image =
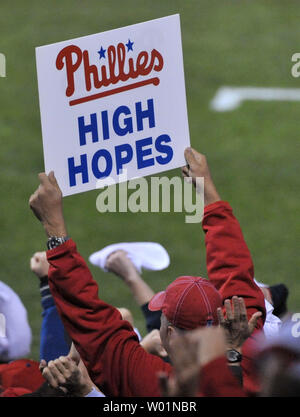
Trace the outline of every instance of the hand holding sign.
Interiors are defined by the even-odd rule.
[[[38,219],[43,225],[48,237],[55,236],[62,237],[66,237],[67,233],[63,213],[62,198],[62,194],[53,172],[51,172],[48,176],[44,173],[40,173],[39,176],[40,184],[35,193],[31,195],[29,202],[30,207]]]
[[[205,155],[198,152],[194,149],[190,147],[186,148],[184,153],[186,160],[187,165],[182,168],[182,173],[184,177],[192,178],[193,183],[196,187],[196,178],[204,178],[204,205],[206,206],[220,200],[221,199],[213,182]]]

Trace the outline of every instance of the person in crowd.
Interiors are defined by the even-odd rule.
[[[44,381],[39,371],[39,363],[33,360],[27,358],[30,354],[31,348],[32,334],[27,315],[26,309],[20,298],[13,289],[3,282],[0,282],[0,396],[5,397],[11,396],[11,397],[29,393],[38,388]]]
[[[256,313],[248,322],[245,304],[243,299],[234,295],[231,306],[230,300],[225,300],[226,317],[221,307],[217,310],[220,326],[216,326],[200,328],[194,330],[177,333],[173,339],[170,348],[172,352],[174,371],[173,375],[169,379],[166,373],[159,373],[159,379],[162,395],[167,397],[172,396],[178,397],[193,396],[198,396],[198,382],[204,379],[200,391],[200,396],[222,396],[227,394],[223,389],[220,393],[218,390],[219,385],[215,382],[215,378],[225,378],[229,368],[232,373],[238,380],[242,388],[243,386],[243,377],[241,365],[240,361],[235,361],[224,366],[225,362],[226,353],[229,347],[234,347],[236,352],[242,353],[243,344],[247,340],[254,330],[260,313]],[[208,376],[202,373],[202,369],[206,362],[207,352],[211,349],[216,349],[219,353],[219,365],[220,373],[218,376],[213,374]],[[246,396],[245,390],[241,390],[238,396]],[[207,378],[210,378],[209,383],[207,383]],[[232,395],[229,389],[228,395]]]
[[[117,250],[109,255],[106,261],[105,267],[109,271],[120,277],[129,289],[134,299],[141,309],[145,318],[146,324],[146,328],[149,333],[160,328],[160,321],[161,311],[153,312],[149,310],[148,305],[150,301],[155,294],[151,287],[142,279],[141,275],[127,255],[126,251],[122,250]],[[156,335],[156,332],[152,333]]]
[[[62,322],[56,308],[55,303],[50,291],[48,281],[48,277],[49,263],[48,263],[45,250],[44,251],[34,253],[30,260],[30,266],[31,270],[39,278],[40,284],[41,304],[43,309],[42,316],[42,322],[40,338],[40,360],[44,359],[47,362],[56,359],[61,356],[67,356],[70,350],[72,341],[65,330]],[[133,327],[134,327],[134,320],[131,312],[127,308],[121,307],[117,309],[119,310],[124,320],[128,320]],[[137,328],[134,328],[139,338],[141,340],[141,336]]]
[[[41,303],[43,308],[40,344],[40,369],[46,381],[35,392],[25,395],[38,397],[47,396],[103,396],[90,379],[86,369],[74,345],[65,330],[56,308],[54,300],[49,289],[48,278],[49,263],[48,263],[45,251],[34,253],[30,260],[30,268],[40,280]],[[131,312],[125,308],[118,308],[124,320],[127,320],[134,326],[133,318]]]
[[[148,333],[143,339],[141,343],[145,350],[164,359],[165,361],[169,361],[167,353],[162,345],[159,333],[161,312],[159,311],[149,311],[148,304],[155,294],[149,285],[142,279],[141,275],[135,267],[131,259],[127,255],[126,251],[122,250],[117,250],[109,255],[106,261],[105,267],[109,271],[120,277],[129,289],[130,290],[135,301],[139,305],[144,316]]]
[[[49,263],[48,263],[45,251],[34,253],[30,260],[30,269],[39,278],[41,299],[41,304],[43,309],[42,316],[42,323],[40,337],[40,370],[45,379],[43,384],[32,393],[26,394],[25,396],[41,397],[64,396],[91,396],[99,391],[93,385],[74,345],[65,330],[56,308],[54,300],[49,289],[48,278]],[[55,378],[66,383],[59,386],[55,382]],[[63,375],[59,374],[59,369],[63,369],[65,364]]]
[[[140,306],[145,317],[147,330],[150,332],[144,339],[148,351],[161,357],[168,361],[166,353],[162,346],[159,336],[160,321],[161,311],[150,311],[148,305],[154,293],[147,283],[143,280],[141,275],[134,265],[128,253],[124,250],[116,250],[106,257],[105,270],[113,273],[121,279],[129,289],[138,305]],[[278,332],[281,325],[281,321],[278,316],[280,305],[282,306],[287,293],[283,291],[286,287],[282,284],[270,286],[255,281],[262,291],[265,298],[265,305],[267,314],[263,329],[267,338],[272,336]],[[272,298],[271,293],[278,294]],[[276,316],[274,312],[278,313]]]
[[[299,320],[293,320],[289,318],[284,321],[278,334],[267,340],[262,340],[261,345],[255,357],[255,365],[259,376],[261,387],[260,396],[267,397],[300,397],[300,341]]]
[[[287,299],[288,299],[289,291],[286,285],[282,283],[273,285],[269,285],[259,282],[255,281],[260,288],[264,295],[266,301],[271,305],[273,309],[272,311],[273,315],[274,315],[280,319],[286,318],[288,314]]]
[[[49,267],[45,252],[37,252],[32,257],[30,261],[31,270],[40,278],[43,314],[40,349],[40,356],[43,358],[40,363],[26,359],[16,360],[0,365],[0,397],[6,397],[28,396],[33,397],[80,396],[104,396],[92,382],[73,344],[69,347],[65,339],[66,335],[48,286],[47,276]],[[28,354],[31,340],[31,331],[28,323],[26,310],[18,296],[4,283],[1,287],[1,311],[5,311],[7,334],[6,338],[0,338],[2,350],[2,359],[12,359]],[[64,363],[66,365],[63,374],[58,374],[57,370],[62,369]],[[60,387],[55,383],[54,378],[58,378],[61,383]],[[62,355],[67,349],[67,357]]]
[[[98,298],[98,287],[84,261],[77,251],[75,243],[68,237],[62,209],[62,195],[52,171],[49,175],[39,173],[40,185],[30,199],[30,207],[43,225],[49,239],[47,257],[50,264],[49,281],[51,291],[66,329],[73,341],[93,381],[106,395],[119,396],[160,396],[157,374],[162,371],[169,376],[172,372],[172,366],[159,358],[146,352],[140,345],[137,337],[130,324],[122,319],[118,310]],[[265,317],[264,296],[253,280],[253,265],[249,251],[245,243],[238,223],[228,203],[221,201],[211,178],[205,157],[189,147],[185,152],[188,165],[183,170],[183,174],[193,178],[204,177],[205,185],[204,195],[205,207],[203,226],[206,246],[208,271],[210,281],[199,277],[182,276],[178,278],[163,291],[152,298],[149,304],[149,310],[162,311],[160,334],[163,345],[173,362],[171,348],[172,340],[179,331],[219,324],[217,310],[225,300],[237,295],[244,298],[248,319],[258,314],[255,331],[244,344],[242,359],[231,346],[227,361],[242,363],[245,390],[257,389],[250,368],[252,356],[249,340],[252,344],[256,342],[256,333],[262,329]],[[219,392],[223,390],[228,394],[231,388],[234,395],[239,387],[238,383],[231,373],[226,374],[224,366],[225,382],[222,378],[219,385],[213,388]],[[215,357],[202,368],[202,375],[219,374],[221,368],[215,366]],[[201,386],[204,393],[207,387]]]
[[[278,333],[267,340],[261,337],[261,344],[254,358],[255,366],[260,381],[261,391],[257,394],[262,397],[300,397],[300,350],[298,326],[297,322],[288,319],[284,322]],[[174,368],[174,373],[169,379],[166,374],[161,373],[159,377],[162,394],[166,397],[193,397],[197,396],[197,389],[198,379],[202,377],[201,370],[201,363],[206,354],[202,352],[207,343],[207,347],[217,346],[225,352],[226,345],[225,341],[229,334],[217,332],[217,329],[209,328],[209,329],[199,329],[179,334],[173,340],[172,349],[174,352],[173,357],[176,359],[173,364]],[[245,323],[241,323],[235,322],[234,326],[240,330],[235,334],[244,339],[247,333],[242,331],[242,327],[246,328]],[[224,329],[228,328],[221,315],[220,321]],[[232,317],[237,313],[233,312],[228,315]],[[207,333],[211,329],[212,333]],[[220,311],[220,315],[224,314]],[[230,308],[228,303],[227,308]]]
[[[146,327],[149,332],[153,331],[154,336],[156,332],[152,330],[160,328],[160,321],[161,311],[150,311],[148,305],[151,299],[154,295],[153,291],[147,283],[143,280],[141,275],[134,265],[128,254],[125,250],[116,250],[109,255],[106,260],[105,269],[110,272],[121,278],[132,294],[134,299],[141,308],[146,321]],[[266,318],[264,326],[264,331],[267,338],[277,333],[282,323],[280,318],[286,317],[287,311],[287,306],[288,288],[283,284],[278,284],[270,286],[256,281],[265,298]]]
[[[230,371],[226,361],[226,339],[224,330],[218,326],[213,326],[209,327],[204,327],[193,330],[176,333],[173,338],[170,347],[171,354],[173,361],[173,372],[171,376],[161,371],[158,376],[162,396],[167,397],[188,397],[205,396],[210,397],[221,396],[235,396],[242,397],[246,396],[242,389],[236,387],[235,392],[232,386],[227,386],[227,381],[231,379]],[[213,362],[216,372],[207,371],[206,364],[212,361],[214,357]],[[232,364],[229,368],[233,368]]]
[[[49,263],[48,263],[45,250],[33,254],[30,260],[30,269],[39,279],[42,310],[42,322],[40,336],[40,360],[44,360],[48,362],[62,356],[68,355],[71,345],[71,341],[66,332],[56,308],[55,303],[50,291],[48,281],[48,277]]]
[[[274,309],[273,314],[281,319],[284,319],[288,313],[288,308],[287,303],[289,292],[289,291],[286,285],[282,283],[278,284],[272,285],[266,286],[265,289],[264,294],[269,293],[269,302],[273,305]],[[267,295],[265,295],[266,300],[267,299]]]
[[[26,357],[30,354],[32,337],[32,332],[28,320],[26,309],[20,298],[13,289],[3,282],[0,281],[0,317],[1,323],[0,346],[0,363],[6,363],[17,359]]]

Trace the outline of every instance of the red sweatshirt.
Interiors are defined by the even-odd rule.
[[[75,243],[70,239],[66,243],[46,253],[50,264],[49,275],[49,285],[65,327],[87,368],[93,382],[99,386],[106,395],[115,396],[160,396],[156,373],[163,371],[170,375],[172,370],[171,366],[158,357],[147,353],[140,345],[137,337],[130,324],[122,319],[118,310],[98,298],[98,287],[91,274],[84,260],[77,251]],[[234,217],[228,204],[222,202],[206,207],[203,225],[205,231],[205,223],[211,223],[206,235],[207,249],[215,252],[218,247],[222,248],[221,243],[211,241],[225,238],[222,233],[214,233],[214,229],[220,230],[227,229],[227,235],[232,242],[237,235],[243,241],[238,223]],[[244,395],[235,379],[227,369],[225,360],[220,359],[206,365],[202,371],[208,378],[202,378],[201,392],[205,395],[230,396]],[[236,294],[243,295],[245,288],[241,285],[240,292],[237,278],[230,297]],[[250,283],[249,292],[253,292],[253,297],[248,299],[256,298],[256,286],[252,288],[253,276],[248,275],[248,279]],[[238,276],[238,266],[234,265],[232,275]],[[224,296],[220,285],[220,291],[224,299],[229,297],[225,289]],[[230,267],[225,267],[228,276],[231,276]],[[248,282],[245,276],[244,283]],[[244,269],[241,264],[240,271]],[[210,385],[214,390],[208,389]]]

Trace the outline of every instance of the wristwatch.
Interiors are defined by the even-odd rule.
[[[53,236],[49,238],[47,242],[47,246],[48,250],[49,250],[53,249],[57,247],[68,240],[69,238],[68,236],[64,237],[61,237]]]
[[[242,354],[237,351],[234,349],[229,349],[231,350],[227,350],[226,357],[227,355],[227,361],[230,363],[237,363],[242,361]]]

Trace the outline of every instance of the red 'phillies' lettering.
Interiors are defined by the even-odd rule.
[[[68,85],[66,91],[66,96],[71,96],[74,92],[74,74],[80,65],[82,60],[82,52],[80,48],[74,45],[72,45],[63,49],[58,55],[56,61],[56,66],[59,70],[63,69],[64,65],[63,59],[65,58],[65,61]],[[72,53],[76,54],[76,60],[73,64]]]
[[[89,63],[89,55],[87,50],[82,51],[79,47],[72,45],[63,48],[59,53],[56,60],[56,68],[59,70],[66,68],[67,81],[66,96],[69,97],[73,95],[75,91],[75,84],[74,75],[83,62],[86,90],[90,91],[93,87],[97,89],[118,83],[120,81],[126,81],[129,79],[134,79],[140,76],[146,76],[153,70],[158,72],[162,70],[164,63],[162,55],[155,49],[151,50],[150,59],[147,51],[140,52],[135,62],[131,56],[127,62],[128,66],[127,73],[125,69],[126,59],[126,49],[124,43],[119,43],[116,47],[112,45],[107,48],[107,57],[109,76],[106,65],[102,65],[100,69],[95,65]]]

